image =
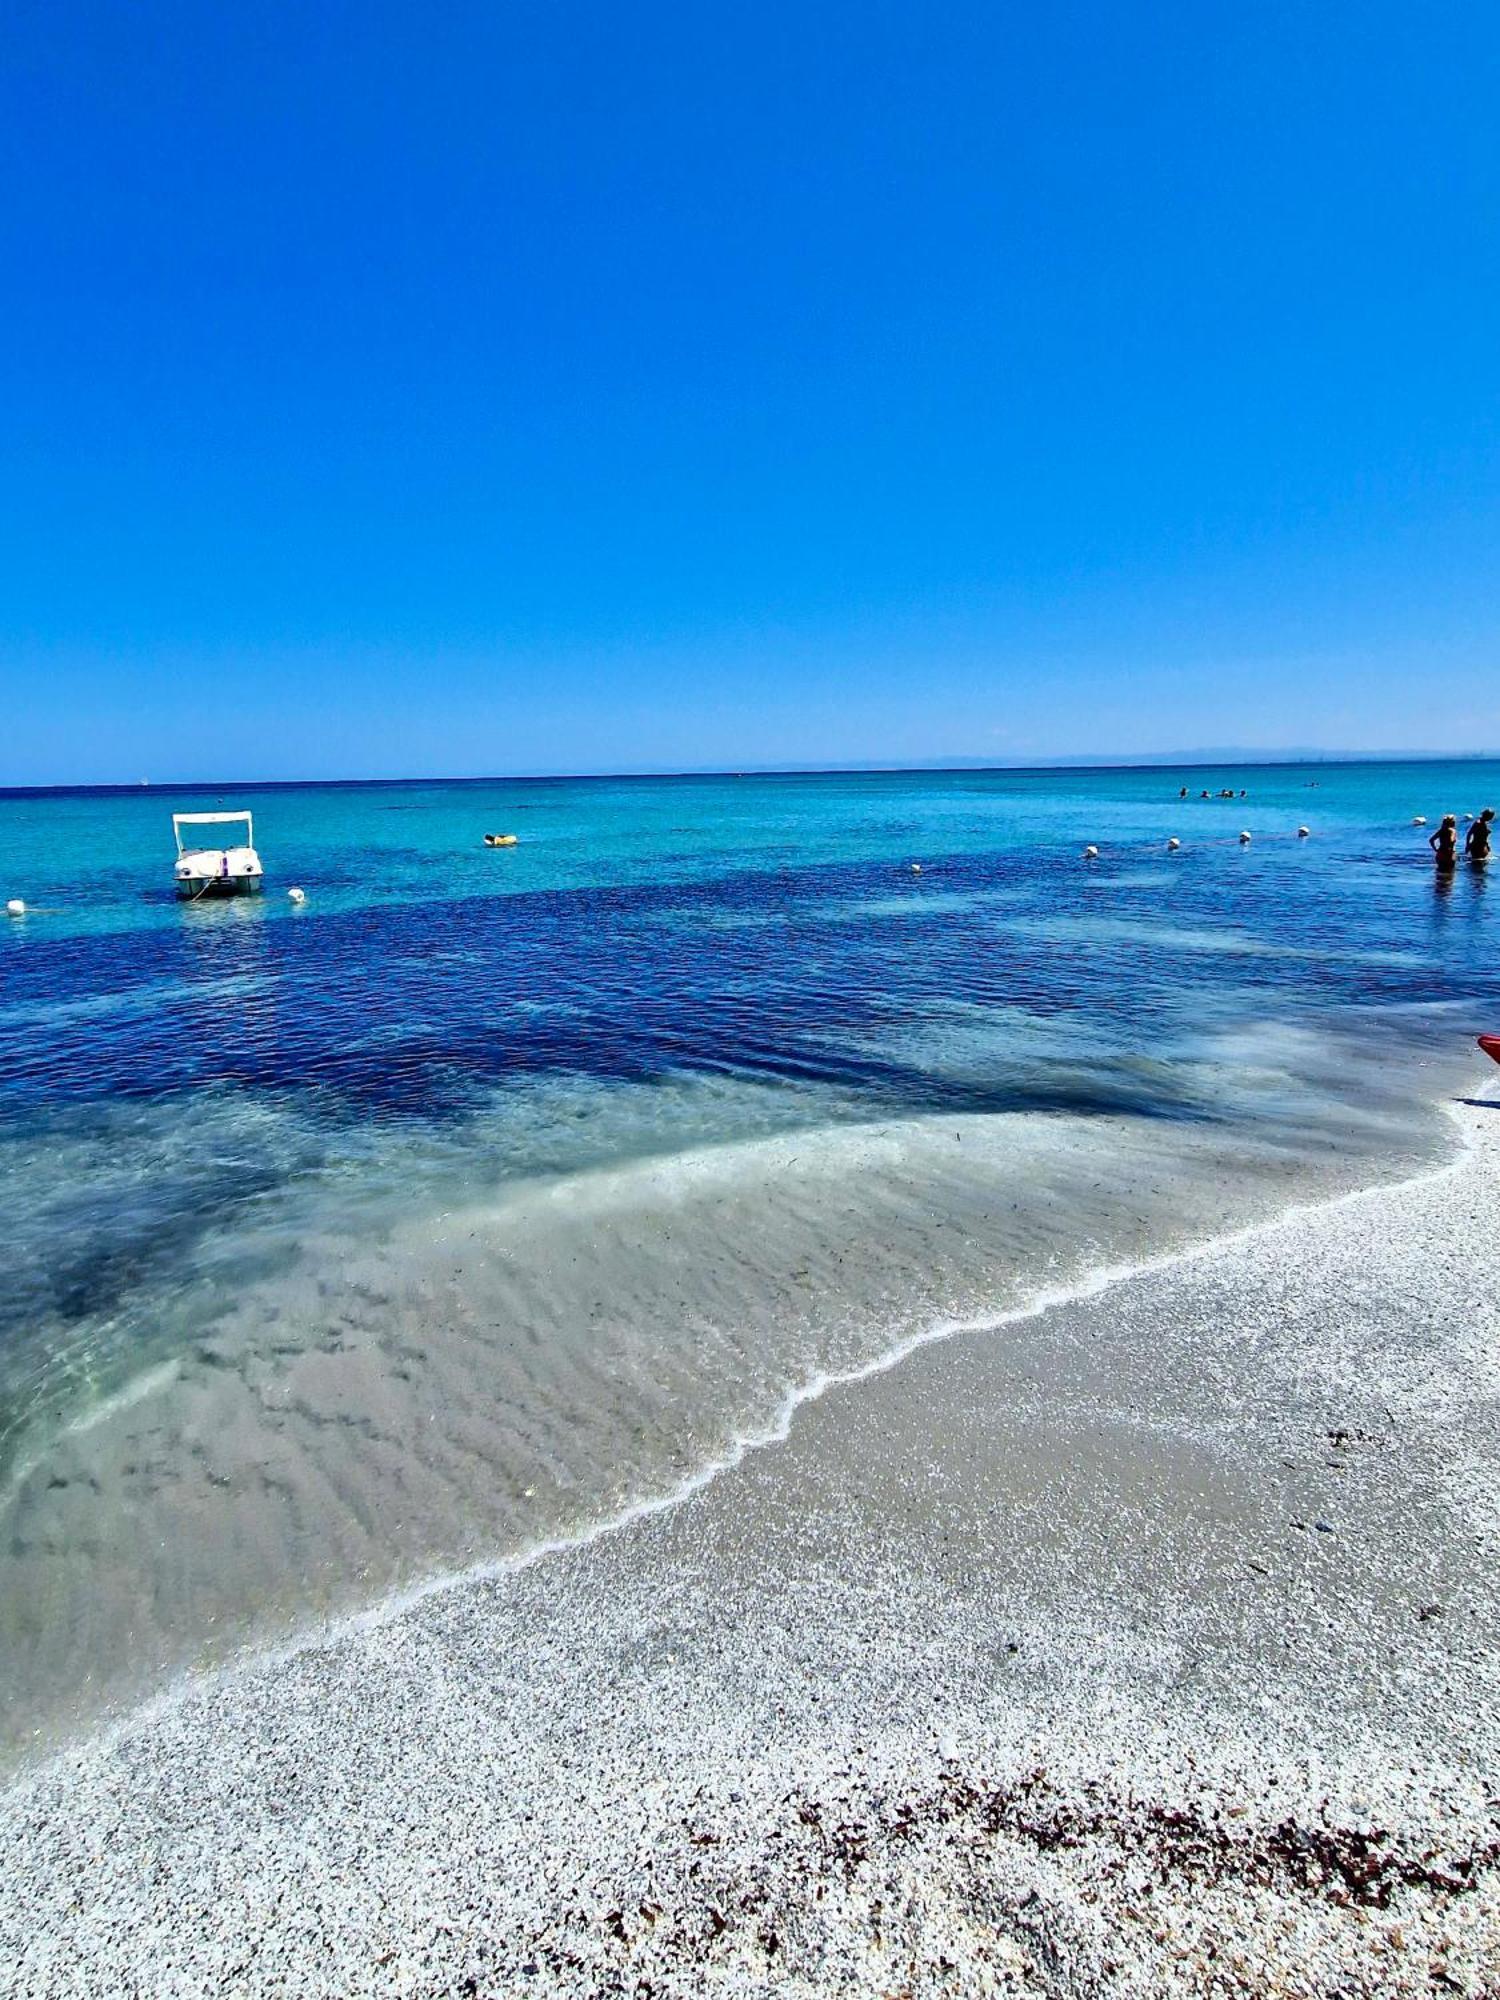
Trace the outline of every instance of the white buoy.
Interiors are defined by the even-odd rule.
[[[1089,859],[1093,859],[1098,858],[1099,850],[1096,845],[1090,844],[1084,849],[1084,858]]]
[[[1170,837],[1167,842],[1167,847],[1168,851],[1177,851],[1181,846],[1180,840],[1176,837]]]
[[[1427,825],[1427,820],[1425,816],[1417,815],[1412,818],[1411,823],[1415,828]]]
[[[922,873],[922,867],[920,863],[912,863],[910,872],[917,873]]]
[[[26,904],[21,898],[7,900],[6,909],[7,914],[13,917],[20,917],[26,915]]]
[[[1251,843],[1252,837],[1250,830],[1242,830],[1238,836],[1240,844],[1245,845]]]
[[[1310,838],[1310,829],[1305,825],[1300,825],[1297,830],[1297,838],[1302,839]]]
[[[288,898],[294,904],[300,905],[305,902],[305,892],[299,887],[294,886],[288,889]]]

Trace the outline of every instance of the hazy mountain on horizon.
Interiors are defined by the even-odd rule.
[[[737,767],[719,764],[672,768],[661,766],[620,767],[612,771],[524,771],[476,773],[421,773],[343,777],[264,778],[244,777],[136,779],[87,784],[8,785],[0,781],[0,794],[137,791],[141,790],[223,792],[237,788],[261,790],[303,785],[437,783],[531,782],[561,779],[796,775],[1005,770],[1087,770],[1252,768],[1291,765],[1500,761],[1500,749],[1391,752],[1332,751],[1301,747],[1277,751],[1231,746],[1110,756],[1082,754],[1026,757],[959,757],[783,762],[749,762]]]

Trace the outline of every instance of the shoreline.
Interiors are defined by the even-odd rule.
[[[1493,1365],[1476,1326],[1497,1287],[1479,1208],[1450,1229],[1441,1191],[1467,1165],[1490,1192],[1500,1177],[1500,1134],[1482,1103],[1454,1110],[1468,1145],[1413,1177],[1335,1195],[986,1320],[935,1328],[861,1369],[807,1384],[768,1435],[582,1539],[449,1575],[172,1689],[9,1781],[0,1795],[0,1935],[29,1992],[249,1990],[356,1991],[584,1991],[637,1975],[659,1992],[700,1991],[709,1967],[730,1992],[827,1991],[840,1962],[912,1991],[1196,1992],[1207,1949],[1260,1953],[1243,1992],[1329,1990],[1297,1978],[1299,1958],[1379,1993],[1427,1990],[1435,1953],[1460,1992],[1500,1938],[1500,1888],[1484,1771],[1496,1768],[1495,1586],[1472,1535],[1496,1526],[1474,1450],[1495,1443]],[[1419,1858],[1435,1827],[1468,1881]],[[1428,1340],[1427,1317],[1458,1302],[1458,1323]],[[744,1877],[758,1902],[736,1913],[726,1882]],[[1132,1940],[1108,1966],[1109,1923]],[[1338,1519],[1326,1489],[1360,1496]],[[68,1904],[86,1880],[92,1913]]]
[[[131,1372],[104,1398],[18,1439],[5,1491],[7,1539],[0,1661],[8,1687],[2,1764],[30,1763],[190,1676],[325,1635],[344,1619],[564,1546],[679,1498],[784,1434],[793,1410],[840,1380],[866,1379],[947,1332],[1017,1323],[1087,1290],[1313,1201],[1426,1169],[1451,1155],[1440,1085],[1461,1074],[1451,1047],[1422,1059],[1425,1017],[1383,1023],[1382,1043],[1394,1056],[1355,1097],[1339,1040],[1294,1021],[1206,1037],[1195,1089],[1217,1108],[1215,1119],[1022,1110],[841,1122],[709,1142],[518,1183],[495,1199],[442,1200],[446,1155],[424,1202],[376,1174],[377,1206],[272,1201],[251,1234],[210,1237],[157,1327],[149,1287],[118,1334],[105,1319],[69,1332],[80,1353],[127,1354]]]
[[[1218,1230],[1162,1251],[1090,1266],[1062,1281],[1027,1292],[1018,1303],[927,1323],[867,1359],[846,1367],[822,1368],[787,1392],[769,1421],[734,1435],[725,1448],[704,1460],[672,1487],[634,1499],[619,1510],[575,1529],[476,1562],[438,1569],[383,1592],[372,1601],[299,1621],[283,1637],[253,1637],[217,1662],[178,1667],[159,1688],[135,1697],[115,1698],[73,1727],[53,1731],[47,1746],[31,1753],[21,1749],[0,1763],[0,1795],[78,1748],[130,1729],[219,1683],[295,1660],[406,1617],[434,1598],[500,1582],[683,1507],[754,1457],[788,1443],[800,1413],[836,1393],[878,1380],[932,1346],[1002,1333],[1108,1296],[1124,1286],[1190,1267],[1200,1260],[1247,1246],[1267,1234],[1400,1190],[1415,1189],[1460,1172],[1473,1144],[1458,1107],[1491,1100],[1444,1098],[1433,1101],[1452,1133],[1448,1155],[1391,1179],[1379,1179],[1274,1207],[1242,1226]],[[104,1421],[111,1409],[94,1413],[87,1426],[70,1425],[73,1434]],[[140,1398],[133,1383],[119,1404],[126,1409]],[[154,1374],[179,1365],[174,1361],[159,1365]]]

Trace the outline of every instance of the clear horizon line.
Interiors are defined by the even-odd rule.
[[[195,778],[0,783],[0,797],[35,794],[245,789],[260,790],[309,786],[595,782],[681,778],[798,777],[1006,772],[1020,774],[1068,769],[1079,773],[1142,770],[1260,769],[1345,764],[1500,761],[1500,749],[1383,751],[1296,749],[1248,752],[1230,746],[1118,756],[1064,754],[1026,759],[994,759],[958,755],[905,762],[875,758],[822,762],[752,762],[744,765],[638,766],[612,770],[529,770],[462,773],[434,772],[339,777]]]

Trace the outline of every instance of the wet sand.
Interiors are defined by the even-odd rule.
[[[302,1648],[189,1685],[14,1782],[0,1799],[0,1970],[15,1994],[687,1993],[1492,1994],[1500,1964],[1500,1588],[1495,1577],[1500,1441],[1500,1108],[1458,1109],[1469,1150],[1451,1169],[1303,1212],[984,1333],[959,1334],[801,1406],[785,1439],[752,1452],[677,1505],[519,1568],[392,1605]]]

